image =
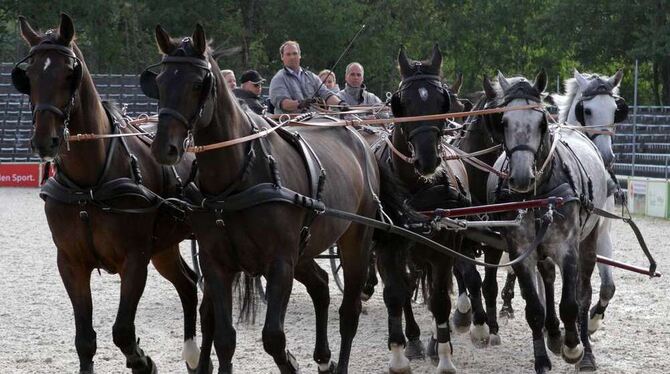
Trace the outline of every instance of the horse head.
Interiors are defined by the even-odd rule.
[[[615,157],[612,147],[612,134],[614,136],[615,124],[625,120],[628,113],[628,107],[624,99],[618,96],[618,88],[623,76],[623,72],[620,68],[612,77],[601,76],[597,74],[583,74],[575,70],[573,79],[566,80],[566,93],[565,97],[559,97],[560,117],[563,121],[574,124],[580,124],[587,128],[586,133],[596,146],[601,154],[606,168],[610,168],[614,161]]]
[[[487,127],[495,140],[502,143],[509,159],[509,184],[512,189],[519,192],[527,192],[531,190],[535,182],[537,169],[548,151],[548,125],[545,112],[541,109],[531,109],[507,111],[500,115],[491,116],[487,121]],[[492,106],[501,107],[511,107],[538,103],[542,103],[542,94],[546,87],[547,77],[545,72],[541,71],[532,82],[523,77],[507,78],[499,71],[497,85],[485,78],[484,83],[484,90]]]
[[[394,116],[399,117],[419,116],[449,112],[452,108],[452,93],[448,86],[441,81],[442,56],[439,46],[435,43],[431,58],[421,61],[413,60],[408,58],[404,47],[401,47],[398,57],[399,68],[402,79],[398,91],[392,96],[391,105]],[[441,162],[440,151],[441,138],[446,124],[444,120],[416,122],[398,125],[402,140],[413,155],[415,171],[424,176],[428,176],[433,174]]]
[[[146,69],[142,74],[140,80],[141,87],[145,95],[159,100],[159,113],[156,137],[152,145],[152,153],[158,162],[168,165],[177,163],[181,158],[185,150],[185,142],[191,132],[196,132],[199,126],[205,126],[212,121],[214,110],[217,85],[221,78],[215,63],[210,56],[203,27],[198,24],[191,37],[186,37],[180,40],[174,39],[159,25],[155,29],[156,42],[163,56],[161,62]],[[156,73],[150,69],[160,65],[160,72]]]
[[[83,62],[76,54],[73,40],[76,33],[72,19],[67,14],[61,14],[61,20],[58,29],[49,30],[45,33],[35,32],[25,17],[19,17],[20,31],[21,35],[30,47],[30,53],[16,64],[12,72],[12,83],[19,92],[29,95],[33,113],[34,131],[31,141],[32,150],[42,159],[49,160],[55,157],[66,133],[71,112],[75,109],[76,94],[81,84],[83,72]]]

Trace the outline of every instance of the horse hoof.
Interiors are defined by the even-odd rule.
[[[552,370],[551,369],[552,367],[551,362],[548,356],[544,355],[543,356],[535,357],[535,370],[537,374],[542,374],[547,373]]]
[[[90,366],[84,369],[80,369],[79,374],[93,374],[95,373],[93,365],[93,363],[91,363]]]
[[[503,305],[499,313],[499,317],[502,318],[510,319],[514,319],[514,311],[511,305]]]
[[[472,325],[470,328],[470,338],[473,345],[478,348],[484,348],[488,346],[490,338],[489,329],[487,324],[483,324],[481,325]]]
[[[421,360],[425,358],[425,351],[422,343],[419,338],[415,338],[417,339],[412,339],[407,342],[405,350],[405,356],[410,360],[415,360],[419,359]]]
[[[436,372],[436,374],[456,374],[457,372],[454,367],[454,369],[438,369]]]
[[[195,369],[191,369],[188,364],[189,363],[185,363],[187,371],[188,374],[197,374],[197,368]]]
[[[563,338],[562,334],[560,334],[555,336],[549,335],[547,335],[546,343],[547,347],[553,354],[557,356],[561,355],[561,351],[563,344]]]
[[[588,334],[591,335],[594,333],[601,327],[604,316],[605,315],[596,313],[589,319],[588,326]]]
[[[330,361],[330,363],[327,369],[323,370],[319,367],[318,370],[318,374],[335,374],[337,371],[337,365],[334,361]]]
[[[501,337],[497,334],[491,334],[490,337],[489,344],[492,346],[497,346],[501,345]]]
[[[587,353],[585,353],[582,359],[577,366],[578,370],[581,372],[594,372],[597,370],[597,366],[595,360],[595,358],[591,352]]]
[[[470,310],[465,313],[461,313],[457,308],[453,314],[452,321],[453,325],[456,332],[463,334],[468,332],[472,321],[472,314]]]
[[[584,355],[584,351],[583,347],[581,343],[578,343],[574,348],[570,348],[565,345],[562,346],[561,353],[562,357],[564,361],[570,364],[576,364],[581,361]]]
[[[406,367],[408,368],[399,369],[395,369],[389,368],[389,374],[411,374],[412,372],[410,367]]]
[[[367,294],[363,292],[362,292],[360,297],[361,301],[365,302],[369,300],[371,297],[372,296]]]
[[[437,340],[432,337],[431,337],[427,345],[426,350],[426,354],[436,366],[439,361],[439,356],[437,350],[438,344]]]
[[[282,374],[299,374],[300,372],[299,365],[295,357],[287,350],[286,351],[286,355],[287,363],[279,366],[280,372]]]

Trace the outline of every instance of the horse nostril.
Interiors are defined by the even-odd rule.
[[[174,157],[178,156],[178,150],[176,146],[172,145],[170,145],[167,152],[168,156]]]

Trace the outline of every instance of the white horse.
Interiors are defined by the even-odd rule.
[[[625,120],[628,110],[624,100],[617,96],[618,88],[623,76],[623,71],[619,70],[611,77],[603,76],[596,74],[582,74],[575,69],[573,78],[565,80],[565,95],[551,95],[559,110],[559,122],[575,126],[584,126],[585,132],[597,147],[603,159],[605,167],[611,171],[615,157],[612,148],[612,138],[615,128],[615,123]],[[604,312],[615,292],[615,286],[612,275],[612,269],[609,265],[598,264],[601,281],[599,300],[591,309],[588,329],[590,334],[598,330],[604,317]],[[602,218],[598,227],[598,233],[597,253],[605,257],[611,258],[613,253],[611,234],[611,219]],[[610,212],[614,212],[615,203],[614,194],[618,188],[618,184],[612,177],[608,183],[608,197],[604,209]]]
[[[566,362],[578,364],[581,370],[595,370],[595,362],[588,336],[588,309],[591,298],[590,278],[595,267],[599,217],[591,213],[591,207],[603,208],[607,197],[607,182],[609,177],[599,152],[592,142],[580,131],[563,128],[550,131],[546,112],[541,108],[507,111],[495,121],[490,121],[489,130],[492,136],[503,144],[505,152],[496,162],[495,167],[507,173],[508,178],[502,180],[496,175],[490,175],[487,184],[488,200],[491,204],[502,199],[518,201],[546,196],[558,196],[567,199],[565,205],[551,209],[530,210],[525,215],[520,226],[507,229],[504,234],[508,243],[510,258],[514,259],[538,243],[536,249],[523,261],[513,266],[526,304],[526,319],[532,331],[536,373],[544,373],[551,369],[544,339],[545,310],[540,299],[533,274],[538,260],[549,256],[561,269],[563,286],[560,304],[560,316],[566,330],[561,353]],[[540,72],[533,83],[522,77],[507,79],[500,72],[498,76],[499,87],[485,79],[485,91],[488,97],[497,97],[502,90],[503,98],[496,106],[507,107],[541,103],[547,79],[545,72]],[[548,217],[553,217],[553,222],[547,226]],[[544,237],[538,233],[545,230]]]

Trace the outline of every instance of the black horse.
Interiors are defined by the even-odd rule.
[[[428,303],[435,320],[432,342],[438,363],[438,371],[450,372],[455,370],[451,357],[451,349],[449,325],[451,277],[455,262],[453,258],[422,246],[377,232],[375,236],[378,265],[384,281],[384,300],[388,310],[389,342],[392,357],[389,363],[389,370],[394,373],[410,371],[409,362],[405,356],[406,341],[402,328],[402,313],[414,284],[408,276],[406,269],[409,263],[421,268],[428,284]],[[442,156],[451,152],[444,147],[444,133],[448,124],[444,121],[425,121],[394,126],[390,142],[379,141],[376,153],[381,169],[388,169],[395,175],[406,190],[407,200],[413,209],[420,210],[464,206],[469,205],[468,180],[462,162],[455,160],[443,161]],[[420,61],[410,60],[402,47],[398,59],[402,80],[399,89],[390,100],[394,117],[417,116],[449,112],[453,110],[463,110],[452,105],[454,92],[442,82],[441,75],[442,54],[436,44],[430,59]],[[433,239],[451,247],[460,247],[461,237],[450,233],[438,232]],[[411,337],[409,348],[416,349],[419,333]],[[406,218],[389,211],[392,219],[401,221]],[[472,289],[472,295],[481,294],[479,289]],[[485,315],[482,311],[481,323],[485,323]],[[479,303],[481,311],[481,297]]]

